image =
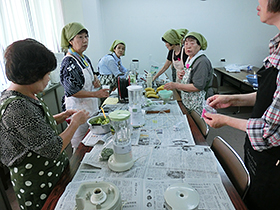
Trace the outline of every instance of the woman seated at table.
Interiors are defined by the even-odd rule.
[[[60,71],[60,81],[64,88],[65,96],[65,104],[66,110],[71,109],[75,109],[79,110],[84,109],[88,111],[91,116],[97,115],[99,111],[99,98],[103,98],[109,96],[108,90],[104,89],[99,89],[100,83],[96,75],[94,75],[93,70],[90,59],[82,53],[87,49],[88,45],[88,30],[84,26],[79,23],[74,22],[68,24],[62,29],[61,40],[61,46],[64,51],[67,52],[65,56],[62,61]],[[74,151],[76,149],[88,130],[88,125],[86,122],[78,128],[71,141]]]
[[[183,103],[189,111],[196,110],[200,114],[202,114],[203,107],[203,103],[207,97],[213,95],[213,91],[211,87],[212,84],[213,72],[212,66],[210,60],[206,56],[203,51],[207,49],[207,42],[203,35],[196,32],[190,32],[185,36],[184,46],[185,52],[188,56],[185,69],[177,72],[177,75],[181,82],[172,82],[165,84],[164,88],[168,90],[175,89],[181,90],[181,97]]]
[[[26,39],[12,43],[6,50],[5,55],[5,60],[6,76],[11,82],[10,86],[2,92],[0,101],[1,103],[0,128],[1,132],[0,157],[1,162],[10,169],[11,181],[21,209],[41,209],[46,200],[68,163],[68,157],[64,150],[69,143],[76,129],[88,119],[89,115],[85,110],[78,111],[68,110],[59,114],[52,116],[47,106],[36,94],[42,92],[47,85],[50,79],[50,72],[56,68],[57,62],[53,53],[40,43],[32,39]],[[67,129],[58,135],[57,124],[63,122],[72,115],[72,120]]]
[[[175,30],[174,29],[170,29],[162,36],[162,40],[169,51],[167,58],[167,59],[164,65],[156,74],[153,78],[153,82],[155,80],[167,70],[170,66],[172,64],[174,68],[172,68],[172,81],[176,82],[177,76],[176,77],[177,71],[183,70],[182,69],[184,68],[184,64],[187,58],[187,56],[184,51],[181,45],[182,38],[180,34]]]
[[[117,88],[117,77],[121,75],[123,75],[127,73],[127,69],[122,65],[121,60],[121,56],[125,56],[125,49],[126,47],[124,42],[120,40],[115,40],[111,46],[109,50],[113,53],[108,54],[101,58],[98,64],[99,78],[101,85],[110,85],[110,91],[111,91]]]

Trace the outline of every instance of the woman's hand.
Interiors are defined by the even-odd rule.
[[[220,114],[218,114],[204,113],[204,117],[203,117],[206,123],[210,126],[214,128],[219,128],[226,125],[240,130],[245,132],[247,128],[247,119],[240,119],[224,115]]]
[[[78,111],[71,109],[68,110],[67,110],[58,114],[57,114],[53,116],[57,123],[58,124],[63,123],[64,121]]]
[[[204,113],[204,116],[203,117],[206,123],[211,127],[215,128],[219,128],[226,125],[227,117],[227,116],[219,114]]]
[[[78,123],[76,124],[81,125],[85,123],[90,116],[89,117],[89,112],[85,110],[80,110],[78,111],[77,111],[73,114],[71,119],[71,123]]]
[[[170,83],[166,83],[164,86],[164,89],[171,90],[176,89],[176,83],[174,82],[168,82]]]
[[[182,80],[184,75],[185,75],[185,70],[181,70],[177,71],[177,78],[180,80]]]
[[[72,109],[68,109],[70,110],[65,110],[67,111],[63,112],[64,116],[65,119],[64,120],[67,118],[68,118],[73,115],[73,114],[77,112],[77,110]]]
[[[215,95],[213,96],[208,98],[207,101],[208,105],[216,109],[226,108],[232,105],[231,100],[231,96],[227,95]]]
[[[100,98],[105,98],[109,97],[109,94],[108,89],[100,89],[100,90],[93,92],[95,93],[95,97]]]

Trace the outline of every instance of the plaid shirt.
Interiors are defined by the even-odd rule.
[[[261,118],[250,118],[247,123],[247,132],[252,145],[255,150],[260,151],[274,147],[279,146],[280,144],[280,73],[278,73],[276,82],[277,86],[276,91],[274,92],[272,104],[269,106]],[[280,70],[280,47],[277,46],[280,42],[280,32],[270,42],[269,47],[270,55],[266,58],[265,58],[263,62],[266,69],[267,68],[274,67]]]

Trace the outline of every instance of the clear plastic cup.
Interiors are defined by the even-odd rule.
[[[110,90],[110,85],[102,85],[102,89],[108,89],[108,93]]]
[[[205,117],[204,114],[207,113],[216,114],[217,113],[216,109],[215,109],[210,106],[205,102],[203,105],[203,109],[201,117]]]

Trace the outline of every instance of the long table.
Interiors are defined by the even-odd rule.
[[[91,151],[92,147],[85,146],[81,143],[71,158],[69,164],[63,173],[60,179],[49,196],[45,204],[42,209],[49,210],[54,209],[60,197],[63,193],[66,187],[71,181],[75,174],[84,156],[87,152]],[[230,181],[220,165],[218,165],[218,169],[222,179],[222,181],[229,196],[233,204],[236,209],[247,209],[245,205],[237,192]],[[185,108],[181,101],[177,101],[183,113],[187,115],[187,117],[195,143],[198,145],[207,145],[207,143],[197,126]]]
[[[239,89],[241,93],[253,92],[255,91],[253,87],[247,80],[246,76],[250,74],[253,74],[254,70],[255,72],[259,69],[257,67],[253,67],[251,71],[245,71],[241,70],[240,72],[229,72],[223,67],[215,67],[214,70],[216,73],[220,75],[220,80],[221,78],[220,85],[222,86],[224,82],[228,83]]]

